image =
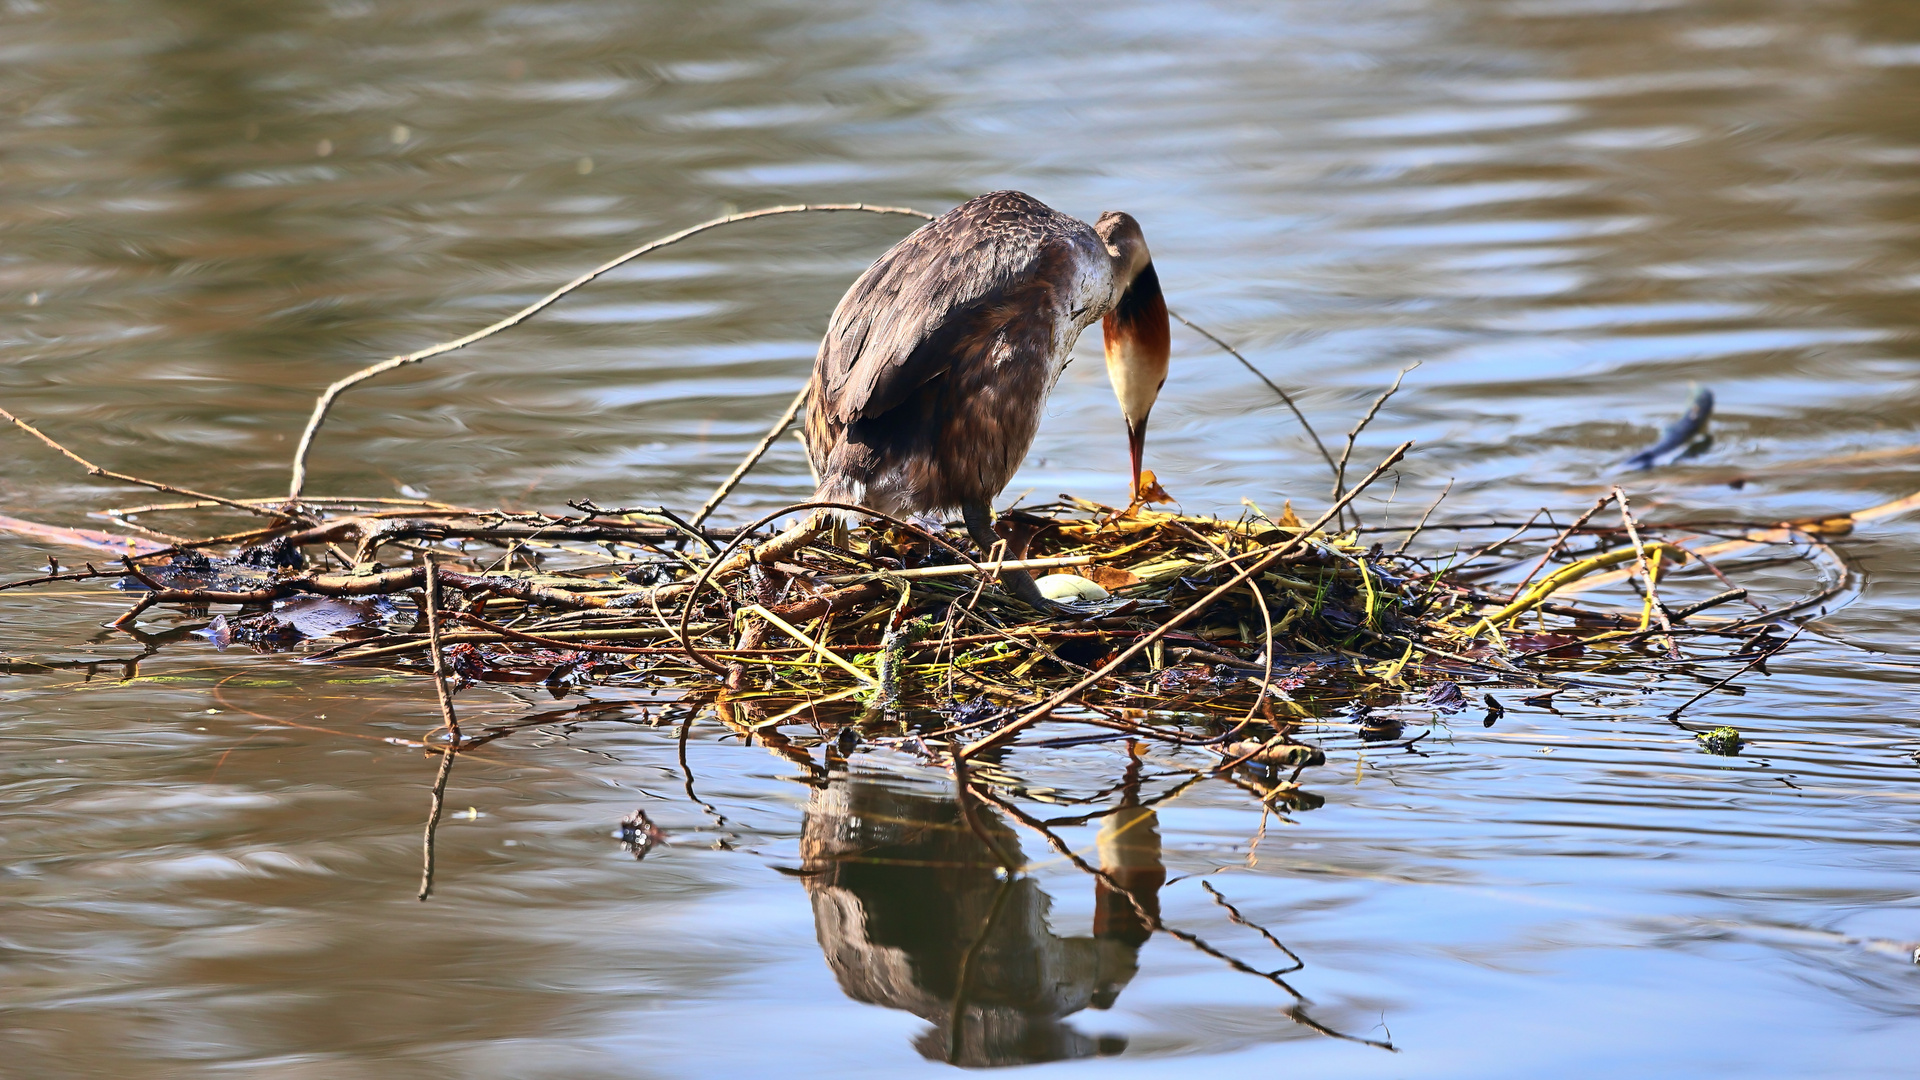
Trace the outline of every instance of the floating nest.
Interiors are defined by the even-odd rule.
[[[1594,679],[1622,668],[1677,670],[1710,658],[1758,661],[1784,645],[1776,626],[1785,614],[1832,601],[1852,579],[1828,538],[1852,529],[1855,515],[1792,523],[1675,526],[1637,522],[1610,493],[1567,527],[1528,522],[1361,528],[1334,509],[1308,524],[1289,507],[1220,518],[1064,497],[1002,518],[1003,547],[977,552],[957,525],[852,517],[777,558],[713,573],[772,533],[702,528],[667,510],[575,504],[571,515],[515,513],[402,500],[348,499],[229,503],[285,516],[253,531],[187,540],[154,528],[166,516],[220,508],[198,500],[111,510],[104,515],[147,538],[46,528],[58,539],[119,545],[125,557],[6,586],[103,577],[138,595],[117,626],[138,636],[138,620],[158,604],[209,619],[199,631],[217,647],[294,653],[306,662],[431,670],[436,639],[450,684],[538,683],[555,696],[626,689],[646,698],[710,699],[724,722],[776,748],[886,741],[967,756],[1013,741],[1055,745],[1129,737],[1211,748],[1270,796],[1292,792],[1300,769],[1323,762],[1327,737],[1401,746],[1404,716],[1501,715],[1508,700],[1542,704],[1602,687]],[[1725,572],[1753,559],[1812,563],[1821,583],[1805,596],[1760,598],[1728,585]],[[1067,614],[1035,612],[999,586],[994,571],[1023,567],[1066,601]],[[424,599],[428,581],[439,583],[432,612]]]

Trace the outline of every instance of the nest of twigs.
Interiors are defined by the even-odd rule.
[[[162,515],[208,510],[203,501],[110,510],[106,516],[153,536],[122,560],[38,579],[111,578],[138,598],[117,624],[131,633],[157,604],[209,619],[201,631],[216,647],[298,652],[305,661],[432,669],[435,639],[451,683],[535,683],[560,696],[596,688],[714,698],[725,721],[768,742],[888,738],[954,744],[963,756],[1001,744],[1046,719],[1104,730],[1046,732],[1053,741],[1125,736],[1216,748],[1225,763],[1296,771],[1323,760],[1310,728],[1398,732],[1395,710],[1503,712],[1492,690],[1516,689],[1520,700],[1547,701],[1613,664],[1770,655],[1775,619],[1845,589],[1848,571],[1823,539],[1851,521],[1675,528],[1637,522],[1624,507],[1596,522],[1611,493],[1566,528],[1532,522],[1434,526],[1426,535],[1456,538],[1444,553],[1420,552],[1411,529],[1363,529],[1341,521],[1342,507],[1400,456],[1398,451],[1314,523],[1249,507],[1236,518],[1195,516],[1144,506],[1112,507],[1066,497],[1003,517],[1004,546],[981,553],[958,526],[855,518],[774,559],[716,575],[714,568],[772,533],[697,527],[668,511],[576,504],[571,515],[509,513],[420,502],[336,499],[272,505],[283,518],[248,532],[188,541],[153,528]],[[1753,597],[1719,586],[1720,564],[1753,555],[1815,559],[1830,568],[1819,592],[1747,617],[1702,613]],[[1031,610],[998,585],[996,569],[1072,575],[1086,596],[1064,613]],[[1642,594],[1624,607],[1582,602],[1585,594],[1610,584]],[[1720,591],[1684,605],[1688,575]],[[1457,537],[1483,528],[1495,535],[1471,547]]]

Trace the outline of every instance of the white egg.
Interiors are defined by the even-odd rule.
[[[1042,595],[1049,599],[1059,601],[1094,601],[1107,599],[1110,595],[1108,591],[1089,579],[1074,574],[1055,574],[1039,578],[1035,583]]]

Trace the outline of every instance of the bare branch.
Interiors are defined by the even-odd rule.
[[[314,439],[336,399],[349,388],[386,372],[460,349],[517,325],[572,292],[625,263],[712,228],[746,220],[793,213],[850,211],[905,215],[929,220],[934,216],[916,209],[851,203],[778,206],[724,216],[679,231],[635,248],[581,275],[519,311],[468,335],[374,364],[330,385],[318,398],[295,451],[288,499],[298,500],[305,486],[307,459]]]
[[[1345,471],[1357,438],[1373,420],[1382,406],[1397,392],[1406,374],[1418,367],[1420,363],[1416,362],[1400,370],[1393,384],[1375,400],[1365,414],[1347,434],[1345,446],[1335,468],[1335,481],[1331,496],[1337,500],[1343,495]],[[1356,526],[1361,521],[1356,511],[1352,515]]]

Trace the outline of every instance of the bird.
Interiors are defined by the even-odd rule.
[[[1082,330],[1102,322],[1106,368],[1125,422],[1135,492],[1139,486],[1148,417],[1167,376],[1170,353],[1168,316],[1155,265],[1140,225],[1130,214],[1108,210],[1090,225],[1022,192],[1004,189],[978,196],[937,217],[892,247],[859,276],[835,307],[815,359],[807,396],[803,439],[819,482],[813,500],[854,504],[899,517],[959,511],[971,539],[985,553],[996,541],[991,507],[1031,447],[1048,396],[1069,361]],[[1001,582],[1031,607],[1054,610],[1025,572],[1007,571]]]

